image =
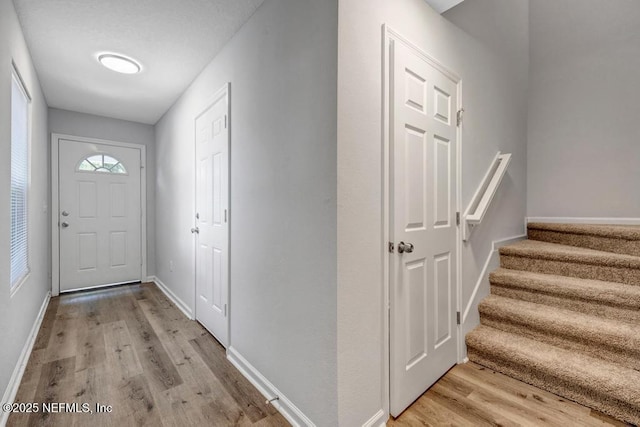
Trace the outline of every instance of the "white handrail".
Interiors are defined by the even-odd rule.
[[[463,241],[468,240],[474,227],[481,223],[505,174],[511,159],[512,155],[498,152],[486,174],[483,179],[463,217]]]

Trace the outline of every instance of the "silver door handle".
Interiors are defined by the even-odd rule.
[[[409,243],[400,242],[398,245],[398,252],[401,253],[412,253],[414,249],[414,248],[413,244]]]
[[[70,215],[69,214],[67,211],[63,211],[61,214],[61,215],[66,217]]]
[[[66,228],[69,227],[69,223],[65,221],[66,222],[63,222],[60,224],[62,228]]]
[[[195,234],[199,234],[200,231],[198,227],[194,227],[196,228],[191,228],[191,233]]]

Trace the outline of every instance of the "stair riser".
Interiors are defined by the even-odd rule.
[[[558,379],[552,372],[547,373],[543,367],[519,364],[515,361],[503,361],[476,348],[468,342],[468,356],[469,360],[519,380],[549,391],[622,420],[635,424],[640,425],[640,406],[616,399],[605,394],[596,393],[589,388]]]
[[[580,247],[603,251],[634,256],[640,256],[640,241],[627,240],[616,238],[566,233],[547,230],[528,229],[528,239],[571,246]]]
[[[549,274],[614,282],[640,286],[640,269],[607,266],[541,259],[537,258],[523,257],[501,254],[500,259],[501,267],[509,269],[528,271]]]
[[[561,231],[549,226],[537,225],[529,230],[529,240],[500,248],[500,262],[502,269],[491,274],[491,295],[479,305],[480,326],[466,336],[468,359],[631,423],[640,424],[640,243],[638,230],[592,227],[591,232],[604,237],[582,234],[585,228],[564,226]]]
[[[610,302],[578,300],[573,299],[569,296],[555,295],[542,293],[538,290],[534,289],[528,290],[506,286],[502,284],[492,284],[491,289],[492,294],[504,297],[566,309],[597,316],[613,320],[628,322],[640,322],[640,307],[632,308],[623,308],[607,305]]]
[[[530,339],[542,342],[569,350],[582,353],[640,371],[640,346],[636,347],[627,342],[620,341],[616,342],[616,338],[606,339],[597,335],[571,337],[570,332],[560,327],[554,328],[552,324],[545,328],[520,321],[513,322],[512,320],[493,316],[481,312],[480,317],[481,324],[490,327],[507,332],[520,335]]]

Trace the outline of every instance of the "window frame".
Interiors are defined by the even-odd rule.
[[[113,175],[117,175],[128,176],[129,174],[128,169],[122,161],[117,158],[113,155],[107,152],[92,152],[83,157],[76,165],[75,172],[79,173],[83,173]],[[109,157],[117,162],[111,169],[104,168],[104,161],[105,157]],[[102,167],[97,167],[92,163],[90,159],[96,156],[102,156]],[[81,166],[85,161],[95,168],[94,170],[85,170],[81,169]],[[122,167],[123,172],[113,171],[112,169],[119,165]],[[104,169],[106,170],[99,170]]]
[[[11,73],[11,101],[13,98],[13,88],[14,82],[26,101],[26,121],[25,128],[26,162],[25,203],[24,210],[25,214],[26,268],[18,277],[12,280],[10,267],[9,277],[10,291],[10,297],[13,297],[27,280],[31,271],[31,259],[30,242],[31,238],[30,227],[30,216],[29,212],[30,206],[31,164],[32,108],[32,98],[20,73],[16,64],[12,60]],[[13,116],[14,118],[13,102],[11,102],[10,113],[10,130],[11,140],[9,145],[10,189],[9,196],[11,199],[11,187],[13,164],[12,156],[14,148],[13,143]],[[11,200],[9,200],[10,216],[10,221],[13,222],[13,206]],[[9,242],[11,245],[12,235],[11,226],[10,229]],[[9,258],[9,262],[11,267],[12,255],[10,249]]]

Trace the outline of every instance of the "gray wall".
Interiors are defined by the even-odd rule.
[[[508,60],[511,67],[518,68],[524,86],[528,85],[529,52],[529,0],[472,0],[462,2],[441,15],[491,50]]]
[[[157,152],[157,264],[157,276],[190,308],[194,300],[194,239],[189,230],[194,225],[194,119],[206,105],[206,101],[227,82],[231,82],[231,327],[230,344],[318,426],[335,426],[337,422],[336,321],[336,118],[337,0],[266,0],[257,11],[156,126]]]
[[[40,308],[51,286],[50,281],[49,182],[49,162],[47,124],[47,106],[43,95],[11,1],[1,0],[0,5],[0,274],[0,325],[0,371],[0,395],[3,395]],[[32,97],[31,115],[30,180],[28,206],[30,276],[14,295],[10,297],[10,199],[11,83],[11,60],[15,62]]]
[[[155,225],[155,164],[156,160],[155,153],[155,131],[154,126],[140,123],[127,121],[71,111],[49,108],[49,117],[48,124],[50,133],[56,133],[130,143],[141,144],[146,147],[146,156],[147,164],[146,168],[147,190],[146,200],[147,212],[147,276],[155,276],[155,252],[156,248],[155,239],[156,230]]]
[[[462,141],[462,211],[466,208],[497,151],[513,153],[512,163],[489,212],[469,243],[462,246],[462,308],[471,307],[462,329],[463,334],[478,324],[476,302],[489,291],[486,281],[474,300],[472,296],[483,266],[491,254],[493,241],[522,234],[526,203],[527,67],[521,63],[521,55],[498,43],[504,33],[519,38],[521,45],[527,48],[528,2],[524,0],[495,2],[483,0],[485,5],[495,9],[508,8],[503,14],[519,22],[507,29],[493,25],[491,13],[477,14],[473,3],[470,10],[459,9],[454,18],[470,32],[465,32],[431,9],[424,0],[341,0],[339,4],[338,109],[338,362],[339,424],[345,426],[360,426],[381,410],[387,410],[383,321],[383,282],[382,259],[386,256],[382,232],[382,128],[381,25],[386,23],[460,75],[463,81],[463,103],[465,111]],[[457,6],[462,8],[479,0],[469,0]],[[497,35],[481,28],[488,25]],[[472,23],[475,18],[484,22]]]
[[[638,81],[640,66],[640,2],[632,0],[555,0],[557,1],[531,1],[531,51],[528,154],[528,203],[527,212],[529,216],[574,217],[640,217],[640,126],[640,85]]]

